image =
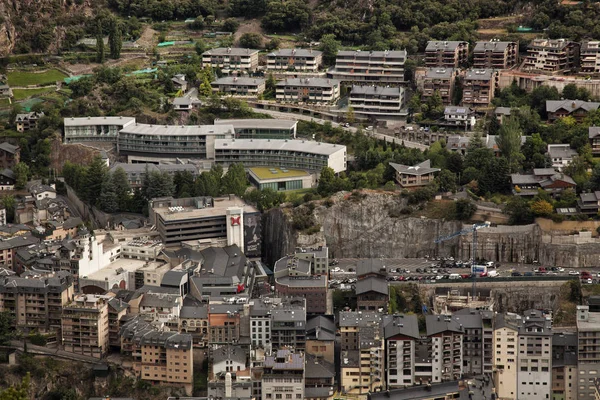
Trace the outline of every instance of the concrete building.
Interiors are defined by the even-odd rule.
[[[578,375],[577,392],[578,398],[583,399],[595,399],[594,379],[597,378],[598,368],[597,368],[600,357],[600,312],[589,312],[590,307],[586,305],[577,306],[578,361],[577,368]]]
[[[2,142],[0,145],[0,168],[5,169],[12,169],[20,160],[20,147],[14,145],[7,142]]]
[[[214,122],[215,125],[227,125],[233,126],[236,139],[295,139],[296,135],[298,121],[294,120],[276,119],[216,119]]]
[[[0,173],[0,191],[10,190],[14,190],[16,182],[16,177],[14,173],[11,169],[3,169]]]
[[[322,359],[329,363],[334,364],[335,362],[335,338],[337,329],[331,316],[317,315],[307,320],[306,325],[306,354],[309,354],[319,359]]]
[[[451,68],[437,67],[439,68],[428,68],[424,70],[420,69],[414,74],[418,89],[421,90],[422,96],[422,101],[425,102],[437,92],[441,97],[443,105],[450,105],[452,102],[452,97],[454,89],[456,76],[455,69]]]
[[[222,77],[211,83],[213,93],[238,97],[256,97],[265,91],[265,79],[259,78],[229,76],[231,77]]]
[[[595,74],[600,73],[600,41],[595,41],[590,40],[582,42],[580,50],[580,72],[584,74]]]
[[[229,196],[216,198],[208,197],[200,197],[179,199],[165,198],[151,200],[149,205],[151,225],[155,225],[166,247],[178,246],[181,242],[217,238],[226,238],[228,246],[235,244],[244,252],[245,244],[257,239],[244,236],[245,229],[253,227],[246,226],[244,218],[259,213],[254,207],[247,205],[240,199],[233,195]],[[260,231],[251,233],[260,235]]]
[[[595,157],[600,155],[600,127],[592,126],[588,128],[588,135],[589,141],[591,148],[592,153]]]
[[[317,72],[321,66],[323,57],[321,51],[314,50],[310,49],[282,49],[276,50],[267,54],[267,71],[280,71],[303,72]]]
[[[295,400],[300,400],[304,399],[305,368],[305,358],[303,353],[286,349],[277,351],[275,355],[265,356],[262,380],[262,400],[290,399]]]
[[[307,303],[305,299],[301,299],[288,303],[283,303],[282,308],[271,309],[271,326],[270,330],[272,350],[278,350],[288,348],[292,348],[299,351],[304,351],[306,346],[306,313],[304,305]]]
[[[302,275],[296,276],[290,276],[286,275],[275,279],[275,290],[278,295],[285,296],[302,297],[306,299],[306,312],[309,314],[325,314],[328,312],[327,297],[328,280],[326,275],[312,275],[306,276]]]
[[[178,97],[174,98],[172,102],[174,110],[179,111],[191,111],[197,109],[202,106],[202,101],[194,97],[188,96]]]
[[[404,50],[381,51],[341,50],[337,52],[335,68],[329,71],[327,75],[344,82],[365,83],[399,83],[404,82],[404,66],[408,53]]]
[[[466,72],[464,79],[462,105],[474,108],[484,108],[489,106],[494,96],[494,92],[498,86],[498,74],[496,71],[489,69],[471,69]]]
[[[570,116],[574,118],[577,122],[581,122],[587,115],[591,111],[597,110],[600,106],[600,102],[595,102],[579,100],[546,100],[546,110],[549,122],[553,122],[560,118]]]
[[[527,48],[527,55],[523,67],[523,71],[533,71],[551,73],[563,72],[573,70],[577,65],[577,61],[579,57],[580,47],[579,43],[573,42],[566,39],[534,39]]]
[[[576,332],[554,332],[552,340],[552,390],[551,395],[553,399],[575,400],[578,398],[577,394],[578,384],[577,360],[578,354],[578,337]]]
[[[214,148],[215,140],[233,137],[234,132],[232,126],[222,125],[187,126],[142,124],[134,123],[123,127],[118,134],[118,148],[119,154],[128,156],[129,162],[154,161],[164,159],[190,158],[215,159]]]
[[[0,312],[8,312],[14,320],[16,329],[34,329],[40,332],[58,332],[61,328],[61,319],[63,308],[74,296],[73,276],[64,272],[57,272],[51,277],[31,278],[27,279],[14,276],[4,276],[0,278]]]
[[[475,113],[471,109],[467,107],[451,106],[446,106],[444,110],[444,120],[447,125],[459,127],[464,127],[467,129],[471,129],[475,126],[476,122]]]
[[[420,339],[420,334],[418,328],[418,323],[416,315],[385,315],[383,318],[383,324],[385,343],[386,366],[385,370],[386,388],[391,389],[402,388],[415,385],[415,367],[416,341]]]
[[[240,341],[240,319],[244,309],[244,305],[234,304],[215,304],[209,304],[208,312],[209,326],[209,332],[208,341],[209,345],[216,345],[235,344]]]
[[[224,74],[244,72],[251,72],[256,70],[258,66],[258,56],[259,50],[240,48],[216,48],[207,51],[202,54],[202,68],[210,67],[214,69],[220,69]]]
[[[340,95],[340,82],[334,79],[318,78],[287,78],[276,83],[276,99],[280,102],[326,103],[332,103],[336,102]]]
[[[145,177],[146,173],[155,172],[166,173],[173,177],[174,177],[176,173],[190,173],[194,178],[198,176],[199,172],[197,167],[192,164],[165,164],[143,163],[127,164],[129,163],[114,163],[110,169],[112,173],[119,168],[123,169],[127,176],[128,183],[132,189],[141,188]]]
[[[398,87],[364,86],[359,86],[353,85],[350,93],[348,105],[358,117],[375,118],[396,118],[406,114],[405,105],[405,89]]]
[[[493,327],[492,329],[494,315],[492,311],[465,308],[454,313],[453,318],[464,328],[463,347],[463,373],[475,376],[487,373],[491,373],[493,369]]]
[[[241,139],[216,139],[215,144],[215,162],[226,167],[233,163],[241,163],[247,168],[261,166],[307,170],[313,172],[320,172],[323,167],[329,167],[338,173],[346,170],[346,146],[302,140]]]
[[[282,191],[303,189],[313,187],[314,182],[313,175],[304,170],[290,170],[286,168],[252,167],[248,169],[248,175],[250,183],[254,184],[259,189],[269,188],[276,191]]]
[[[430,160],[427,160],[414,166],[409,166],[393,163],[389,163],[396,172],[395,178],[397,183],[404,188],[419,187],[427,185],[433,181],[435,174],[441,170],[438,168],[432,168],[430,165]]]
[[[469,43],[464,41],[428,41],[425,51],[425,63],[426,67],[435,67],[458,68],[464,66],[468,60],[469,50]]]
[[[62,344],[65,351],[89,356],[98,358],[102,358],[107,354],[109,347],[109,315],[108,306],[109,296],[101,295],[79,295],[64,307],[61,322]]]
[[[518,61],[519,46],[517,42],[513,42],[494,40],[488,41],[477,41],[473,51],[473,68],[480,69],[487,69],[489,68],[499,70],[506,69],[510,69],[516,65]]]
[[[336,373],[335,372],[335,364],[326,361],[320,358],[311,355],[307,353],[306,355],[305,372],[305,399],[314,400],[333,400]]]
[[[389,295],[389,290],[387,281],[383,278],[377,277],[366,277],[368,278],[358,280],[355,285],[355,290],[357,297],[357,309],[361,311],[378,311],[382,312],[387,310]]]
[[[547,149],[547,153],[552,163],[552,167],[556,169],[561,170],[565,167],[569,165],[578,154],[575,150],[571,148],[569,144],[549,144]]]
[[[37,121],[44,116],[44,112],[30,112],[28,113],[23,113],[17,114],[15,121],[16,129],[19,132],[24,132],[37,127]]]
[[[64,118],[64,143],[97,142],[117,143],[120,130],[127,126],[135,123],[135,118],[118,116],[119,117],[100,116],[102,117]]]
[[[426,332],[428,340],[426,344],[420,343],[417,349],[420,355],[426,345],[426,349],[432,349],[434,351],[427,353],[427,360],[417,359],[416,367],[424,374],[418,378],[425,382],[435,383],[460,379],[463,373],[463,341],[465,330],[458,320],[446,315],[426,315]]]
[[[311,264],[311,273],[314,275],[327,275],[329,270],[329,252],[327,246],[320,246],[317,248],[297,248],[294,254],[295,257],[302,260],[308,260]]]

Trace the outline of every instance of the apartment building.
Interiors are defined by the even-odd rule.
[[[225,95],[240,97],[256,97],[265,91],[265,79],[259,78],[245,77],[229,76],[227,77],[222,77],[211,83],[213,93],[217,93]]]
[[[398,87],[366,86],[355,86],[352,87],[349,97],[348,107],[352,109],[356,116],[360,117],[371,118],[384,117],[391,118],[398,117],[406,113],[405,108],[405,89]]]
[[[494,96],[494,92],[498,85],[498,74],[496,71],[489,69],[472,69],[467,71],[464,79],[462,105],[474,108],[484,108],[489,106]]]
[[[552,163],[552,167],[560,171],[565,167],[569,165],[578,154],[577,151],[571,148],[570,144],[549,144],[547,148],[547,154],[550,159]]]
[[[214,122],[215,125],[229,125],[233,126],[236,139],[295,139],[296,135],[298,121],[294,120],[276,119],[216,119]]]
[[[37,124],[40,118],[44,116],[43,112],[31,112],[27,113],[23,113],[17,114],[15,120],[16,130],[19,132],[24,132],[37,127]]]
[[[592,41],[588,40],[583,42],[580,49],[580,73],[585,74],[593,74],[600,73],[600,41]]]
[[[129,305],[121,299],[113,298],[108,299],[108,310],[109,332],[109,346],[114,349],[116,348],[120,348],[121,340],[119,335],[122,324],[121,320],[127,313]]]
[[[435,67],[458,68],[463,66],[468,62],[469,47],[469,43],[464,41],[428,41],[425,51],[425,63],[426,67]]]
[[[577,325],[578,343],[577,347],[578,355],[577,373],[578,371],[577,394],[579,399],[595,399],[594,379],[597,378],[598,370],[598,364],[600,361],[600,312],[590,312],[590,306],[586,305],[577,306]]]
[[[338,173],[346,170],[346,146],[305,140],[237,139],[216,139],[215,144],[215,162],[226,167],[234,163],[241,163],[246,167],[254,167],[265,166],[289,169],[300,169],[318,173],[325,167],[329,167]]]
[[[27,279],[14,276],[0,277],[0,312],[8,312],[14,320],[16,329],[34,329],[40,332],[46,332],[59,331],[61,327],[61,316],[65,305],[70,302],[74,295],[73,277],[68,272],[57,272],[51,277],[31,278]]]
[[[258,56],[259,50],[240,48],[217,48],[206,51],[202,55],[202,67],[205,68],[210,67],[215,69],[219,69],[226,74],[237,72],[252,72],[256,70],[258,66]]]
[[[486,373],[491,373],[493,368],[493,333],[492,324],[494,315],[491,311],[468,309],[463,309],[454,313],[453,318],[464,328],[463,345],[463,373],[471,375],[480,375]]]
[[[476,123],[476,119],[474,111],[467,107],[461,106],[446,106],[444,110],[444,120],[447,125],[472,129]]]
[[[305,368],[305,399],[312,400],[333,400],[336,373],[335,372],[335,364],[326,361],[320,358],[311,355],[307,353],[305,359],[306,359]]]
[[[551,395],[553,399],[577,400],[578,378],[577,366],[578,360],[578,353],[577,349],[578,345],[578,337],[576,332],[554,332],[552,340],[552,390]]]
[[[326,246],[320,246],[317,248],[297,248],[294,254],[294,257],[301,260],[305,260],[310,262],[311,274],[316,275],[327,275],[329,270],[328,247]]]
[[[431,361],[428,366],[431,370],[431,377],[428,382],[434,383],[461,379],[463,372],[463,340],[465,332],[465,328],[457,319],[447,315],[426,315],[426,332],[428,339],[427,347],[434,350],[428,355]],[[422,351],[425,345],[421,343],[416,351]],[[417,360],[417,366],[423,370],[422,366]],[[421,378],[428,378],[425,375]],[[422,372],[430,372],[426,370]]]
[[[212,362],[210,366],[208,386],[208,396],[215,398],[233,398],[251,398],[252,383],[249,374],[250,372],[246,365],[248,356],[247,350],[241,346],[234,346],[226,345],[211,351],[211,358]]]
[[[302,299],[294,304],[292,303],[286,305],[282,305],[283,308],[271,309],[271,328],[270,328],[272,347],[275,351],[286,348],[292,348],[298,350],[304,351],[306,347],[306,313],[304,305],[307,303]]]
[[[332,103],[336,102],[340,95],[340,82],[334,79],[320,78],[287,78],[276,83],[276,99],[281,102],[325,103]]]
[[[101,116],[102,117],[64,118],[64,143],[99,142],[117,143],[119,132],[123,128],[135,123],[135,118],[118,116],[119,117]]]
[[[250,335],[251,347],[254,349],[259,348],[264,349],[268,352],[271,348],[271,318],[272,300],[268,298],[262,299],[253,299],[249,301],[249,317],[251,334]]]
[[[592,153],[595,157],[596,156],[600,155],[600,127],[592,126],[588,128],[588,137],[591,148]]]
[[[355,284],[355,290],[357,297],[357,309],[361,311],[383,311],[387,310],[389,295],[388,283],[386,279],[378,277],[368,277],[363,279],[359,279]]]
[[[341,338],[341,348],[340,385],[343,393],[350,394],[365,394],[380,390],[385,386],[384,367],[385,358],[384,347],[384,340],[380,313],[367,313],[360,311],[339,312],[339,322]]]
[[[98,358],[102,358],[107,354],[109,347],[109,317],[108,302],[111,296],[99,295],[80,295],[64,306],[61,320],[62,344],[65,351],[89,356]]]
[[[391,50],[381,51],[341,50],[337,52],[335,68],[327,73],[328,75],[343,82],[366,83],[400,83],[404,82],[404,66],[407,56],[406,50],[389,51]]]
[[[577,62],[579,58],[580,48],[579,43],[573,42],[566,39],[542,39],[538,38],[533,40],[528,47],[527,54],[523,67],[523,71],[536,71],[540,72],[553,73],[569,71],[577,67]]]
[[[452,102],[452,97],[454,89],[456,73],[453,68],[436,67],[438,68],[428,68],[424,70],[420,70],[416,72],[416,76],[417,86],[422,94],[422,102],[425,102],[437,92],[441,97],[443,105],[450,105]]]
[[[410,166],[393,163],[389,164],[396,171],[395,179],[398,184],[404,188],[411,188],[425,186],[432,182],[436,173],[441,170],[438,168],[432,168],[430,164],[430,160],[427,160],[414,166]]]
[[[179,157],[190,158],[215,159],[214,144],[216,139],[224,139],[233,137],[234,132],[232,126],[222,125],[207,125],[203,126],[183,125],[158,125],[135,123],[123,127],[118,134],[118,150],[119,154],[128,156],[128,162],[160,161],[162,159],[171,159],[175,160]]]
[[[267,54],[267,70],[272,71],[310,72],[317,72],[322,64],[323,57],[321,51],[314,50],[310,49],[279,49]]]
[[[310,314],[327,314],[327,275],[312,275],[312,269],[310,261],[293,256],[286,256],[276,262],[274,267],[275,285],[275,292],[283,296],[292,296],[306,298],[306,311]]]
[[[496,40],[489,41],[477,41],[473,51],[473,68],[480,69],[495,69],[497,70],[510,69],[516,65],[518,61],[518,52],[519,46],[517,42],[502,41]]]
[[[335,362],[334,352],[336,331],[337,331],[335,324],[330,316],[318,315],[307,320],[306,327],[306,353],[332,364]]]
[[[240,318],[243,311],[243,305],[227,304],[210,304],[208,311],[209,333],[208,340],[209,344],[216,344],[221,345],[238,343],[240,339]]]
[[[0,168],[5,169],[12,169],[20,160],[20,147],[3,141],[0,145]]]
[[[582,122],[584,118],[586,118],[589,112],[597,110],[600,106],[599,102],[563,99],[564,100],[546,100],[546,110],[548,117],[548,122],[554,122],[560,118],[571,116],[578,122]]]
[[[418,321],[416,315],[404,315],[385,315],[382,322],[384,329],[386,364],[385,372],[386,386],[387,390],[415,385],[415,371],[416,343],[420,338],[420,334],[418,328]]]
[[[263,366],[262,385],[262,400],[290,399],[295,400],[300,400],[304,399],[305,375],[305,357],[303,353],[287,349],[278,350],[274,355],[266,355]]]

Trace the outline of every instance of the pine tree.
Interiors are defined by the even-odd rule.
[[[119,22],[116,18],[112,18],[110,23],[109,38],[110,54],[111,58],[116,59],[120,58],[120,55],[122,47],[122,35],[121,26]]]
[[[98,202],[99,208],[108,213],[113,213],[118,211],[119,207],[118,199],[113,181],[113,180],[110,174],[106,174],[105,178],[102,184],[102,187]]]
[[[108,173],[108,169],[105,163],[100,156],[96,156],[88,167],[84,185],[83,184],[82,190],[84,190],[84,200],[93,206],[98,205],[99,200],[99,196],[102,192],[102,186],[106,176]]]
[[[103,63],[105,59],[104,40],[102,29],[102,24],[100,19],[97,20],[96,35],[96,59],[97,63]]]
[[[119,206],[118,207],[120,211],[124,211],[128,210],[130,202],[131,196],[131,188],[128,181],[127,176],[123,168],[119,167],[112,173],[112,180],[115,192]]]
[[[234,194],[238,196],[242,196],[245,192],[249,184],[243,164],[239,163],[240,164],[236,163],[229,166],[227,173],[223,176],[223,192],[226,194]]]
[[[511,172],[517,172],[520,168],[524,158],[521,152],[521,139],[522,133],[519,122],[516,118],[510,117],[504,121],[499,130],[499,134],[496,140],[497,144],[502,156],[507,159],[509,167]]]

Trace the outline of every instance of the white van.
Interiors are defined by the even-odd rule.
[[[461,275],[459,274],[450,274],[448,278],[452,280],[461,279]]]

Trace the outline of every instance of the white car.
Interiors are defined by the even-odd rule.
[[[562,267],[558,267],[558,272],[563,272],[566,270]]]
[[[574,275],[578,276],[579,274],[579,272],[577,271],[572,270],[567,273],[570,275]]]

